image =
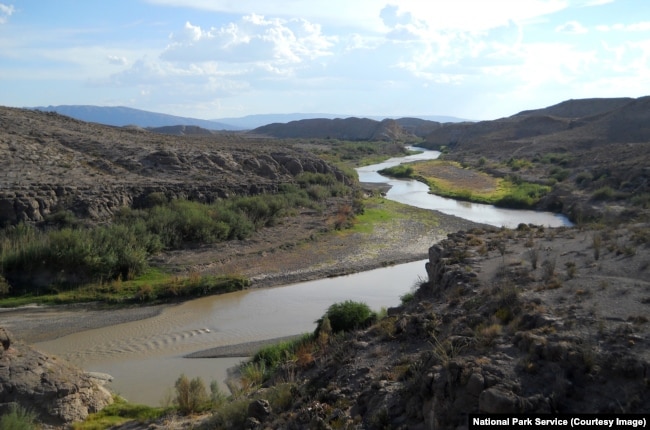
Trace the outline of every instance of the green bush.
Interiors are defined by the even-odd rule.
[[[187,414],[200,411],[209,406],[210,400],[205,385],[199,377],[190,380],[182,373],[175,383],[176,395],[176,402],[178,405],[180,411]]]
[[[306,334],[298,338],[266,346],[259,349],[254,355],[251,361],[254,363],[262,363],[267,369],[272,370],[279,364],[283,362],[294,358],[295,354],[299,347],[312,341],[314,337],[312,334]]]
[[[592,198],[594,200],[602,201],[607,200],[611,200],[615,198],[615,190],[608,186],[605,186],[600,188],[593,193]]]
[[[333,304],[328,309],[325,315],[329,319],[333,333],[349,331],[366,327],[370,325],[375,320],[375,316],[367,304],[348,300],[347,301]],[[323,317],[317,321],[319,327]]]
[[[413,167],[405,164],[401,164],[396,166],[380,170],[378,173],[389,176],[399,178],[409,178],[413,176],[414,171]]]
[[[561,182],[568,178],[570,174],[570,170],[555,166],[555,167],[551,168],[549,173],[551,177],[559,182]]]
[[[36,430],[36,414],[16,404],[12,404],[9,412],[0,417],[0,429],[5,430]]]
[[[550,187],[543,185],[518,181],[519,182],[513,182],[514,188],[507,194],[495,202],[496,206],[522,209],[533,208],[535,205],[544,195],[550,191]]]

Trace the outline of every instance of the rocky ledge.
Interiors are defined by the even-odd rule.
[[[59,359],[45,355],[20,342],[16,342],[10,332],[3,328],[0,328],[0,406],[0,414],[7,412],[14,403],[35,413],[41,423],[49,427],[61,428],[75,421],[82,421],[91,413],[97,412],[113,401],[111,393],[101,385],[107,380],[105,375],[88,374]]]

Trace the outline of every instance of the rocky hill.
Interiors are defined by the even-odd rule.
[[[31,412],[35,413],[40,423],[61,428],[75,421],[82,421],[91,413],[97,412],[113,401],[112,394],[102,386],[106,381],[104,375],[86,373],[59,359],[45,355],[14,339],[6,329],[0,327],[0,415],[7,412],[12,405],[28,406]]]
[[[567,101],[547,108],[522,112],[507,118],[475,123],[444,124],[429,134],[422,145],[431,148],[444,148],[446,153],[443,157],[456,160],[498,176],[509,176],[554,186],[550,195],[542,201],[539,208],[563,212],[575,221],[599,217],[609,213],[620,216],[624,206],[629,211],[627,219],[633,218],[648,207],[650,195],[650,96],[636,99],[591,99]],[[634,205],[620,204],[626,199],[634,199]]]
[[[650,96],[637,99],[596,99],[572,100],[546,108],[521,112],[513,116],[492,121],[485,121],[474,123],[447,123],[431,132],[426,138],[425,147],[446,147],[455,152],[483,153],[492,157],[507,158],[513,155],[530,156],[552,151],[567,152],[583,152],[614,143],[644,143],[650,141],[650,100]]]
[[[321,423],[333,426],[356,423],[361,428],[465,428],[468,413],[636,413],[650,410],[650,393],[647,388],[647,376],[650,371],[650,328],[647,317],[650,300],[647,277],[649,248],[646,241],[648,226],[597,231],[557,230],[523,225],[516,230],[474,230],[452,234],[447,239],[431,247],[426,268],[429,279],[416,291],[414,299],[399,308],[389,309],[387,317],[368,329],[348,335],[345,340],[335,341],[314,357],[314,361],[296,374],[296,381],[307,380],[299,388],[291,409],[272,421],[270,427]],[[637,252],[599,249],[591,239],[601,234],[602,246],[617,245]]]
[[[279,183],[292,181],[295,175],[305,171],[337,174],[342,181],[344,176],[331,166],[308,152],[265,139],[261,141],[224,134],[204,136],[170,136],[149,132],[137,127],[113,127],[79,121],[55,113],[0,107],[0,225],[22,221],[42,221],[47,215],[66,208],[80,216],[97,220],[107,219],[121,206],[136,205],[152,192],[161,192],[169,198],[180,197],[209,202],[230,195],[247,195],[276,190]]]
[[[275,123],[253,129],[251,133],[278,138],[318,138],[346,140],[385,141],[397,140],[401,141],[413,139],[413,135],[405,131],[396,120],[387,119],[380,121],[364,118],[351,117],[343,119],[308,119],[283,123]]]

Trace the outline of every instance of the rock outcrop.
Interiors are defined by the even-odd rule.
[[[373,326],[329,343],[301,367],[280,370],[280,382],[290,373],[297,382],[292,389],[292,405],[283,409],[273,406],[273,415],[264,418],[264,426],[306,428],[389,428],[428,429],[467,428],[467,413],[640,413],[650,409],[650,396],[647,386],[650,364],[648,302],[644,271],[650,250],[645,247],[622,266],[614,252],[599,257],[598,273],[591,270],[594,261],[588,239],[593,232],[522,225],[516,230],[475,230],[455,233],[431,247],[426,268],[428,277],[407,304],[388,310],[388,316]],[[610,232],[620,246],[636,246],[639,232],[650,229],[647,224],[636,229]],[[614,279],[617,285],[597,287]],[[540,264],[529,262],[536,255]],[[268,389],[254,395],[264,397]],[[616,298],[614,307],[607,303]]]
[[[334,174],[340,182],[347,179],[338,169],[312,154],[285,144],[221,134],[182,136],[169,136],[144,131],[140,129],[118,128],[82,122],[55,114],[0,107],[0,225],[22,222],[39,222],[60,210],[68,210],[80,217],[101,221],[109,218],[122,206],[137,206],[152,193],[161,193],[169,199],[180,198],[208,202],[234,195],[250,195],[276,191],[280,183],[293,182],[296,175],[306,172]]]
[[[91,413],[97,412],[113,401],[111,393],[103,387],[100,379],[95,378],[79,369],[55,357],[50,357],[12,339],[12,335],[5,328],[0,328],[0,339],[2,346],[0,350],[0,413],[6,412],[14,403],[36,413],[39,421],[50,426],[63,427],[70,423],[83,420]]]

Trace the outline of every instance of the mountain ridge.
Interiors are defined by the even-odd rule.
[[[50,112],[54,112],[80,120],[88,122],[93,122],[106,125],[119,126],[136,125],[142,127],[163,127],[183,125],[188,126],[196,126],[211,130],[227,130],[231,131],[240,130],[240,128],[227,124],[213,121],[194,118],[184,117],[148,111],[122,106],[65,105],[57,105],[59,106],[36,107],[29,109]]]

